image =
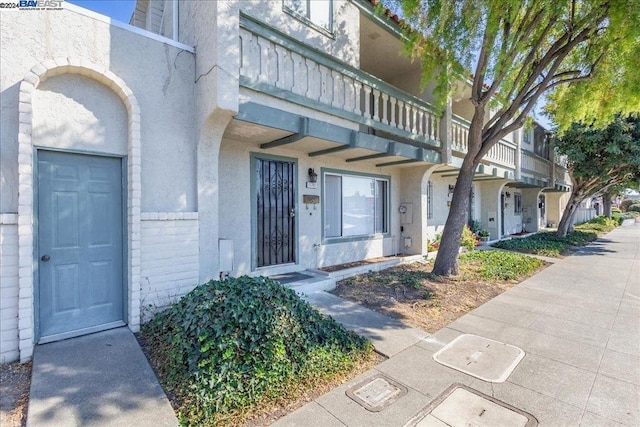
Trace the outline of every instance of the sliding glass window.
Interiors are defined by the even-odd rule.
[[[324,173],[324,238],[330,238],[364,236],[387,233],[388,229],[389,195],[389,181],[381,178],[330,173]]]

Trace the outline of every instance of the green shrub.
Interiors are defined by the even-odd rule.
[[[473,233],[477,235],[478,235],[478,233],[482,231],[482,226],[481,222],[477,220],[473,220],[470,225],[470,228]]]
[[[633,219],[637,216],[635,212],[624,212],[626,213],[622,213],[612,214],[612,219],[616,221],[618,225],[621,225],[625,219]]]
[[[504,240],[494,243],[492,246],[499,248],[521,252],[553,257],[558,257],[569,248],[570,244],[557,238],[555,232],[544,232],[521,238]]]
[[[630,206],[639,202],[636,200],[630,199],[626,199],[621,202],[620,203],[619,207],[622,212],[627,212],[629,207]]]
[[[616,207],[611,207],[611,212],[612,214],[617,213],[622,213],[621,209]]]
[[[460,245],[470,251],[474,249],[476,242],[476,237],[469,227],[465,225],[463,229],[460,241]]]
[[[358,363],[371,355],[372,346],[368,341],[345,329],[331,318],[320,314],[291,290],[267,277],[243,277],[221,281],[211,281],[196,288],[168,310],[157,315],[142,327],[143,340],[158,351],[153,356],[164,383],[175,393],[180,403],[179,411],[188,424],[214,424],[225,423],[228,417],[248,412],[253,408],[299,389],[301,385],[310,388],[318,382],[352,370]]]
[[[470,262],[479,266],[479,273],[484,279],[491,280],[518,280],[533,273],[539,268],[543,266],[544,262],[538,259],[528,256],[519,254],[500,251],[488,250],[470,252],[463,254],[460,258],[461,262]]]
[[[599,216],[581,224],[575,226],[573,230],[580,231],[590,233],[597,233],[608,232],[612,230],[617,227],[618,223],[614,220],[603,216]]]
[[[637,202],[632,204],[628,207],[627,212],[640,212],[640,203]]]
[[[564,253],[572,246],[583,246],[591,242],[597,238],[599,232],[598,229],[606,227],[595,223],[587,223],[575,227],[575,231],[568,233],[566,237],[562,238],[557,236],[556,232],[543,232],[522,238],[505,240],[494,243],[492,246],[499,248],[521,252],[553,257],[557,257]],[[607,220],[613,222],[612,220]]]

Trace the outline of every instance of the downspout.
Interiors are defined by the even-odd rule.
[[[178,37],[179,15],[179,5],[178,0],[173,0],[172,4],[173,8],[172,18],[172,38],[174,41],[178,41]]]

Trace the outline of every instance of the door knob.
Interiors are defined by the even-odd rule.
[[[41,258],[42,261],[44,262],[48,262],[50,260],[50,256],[48,255],[43,255]]]

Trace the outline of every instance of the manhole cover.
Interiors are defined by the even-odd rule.
[[[538,423],[534,416],[505,403],[460,384],[454,384],[408,422],[404,427],[437,427],[441,426],[462,427],[474,426],[479,427],[509,426],[514,427],[535,427]]]
[[[393,380],[383,375],[379,374],[355,385],[346,391],[347,396],[371,412],[378,412],[390,405],[401,397],[407,394],[407,388]]]
[[[465,334],[459,336],[433,355],[433,359],[441,364],[468,374],[485,381],[497,383],[504,382],[523,358],[525,354],[523,350],[517,347],[475,335]]]

